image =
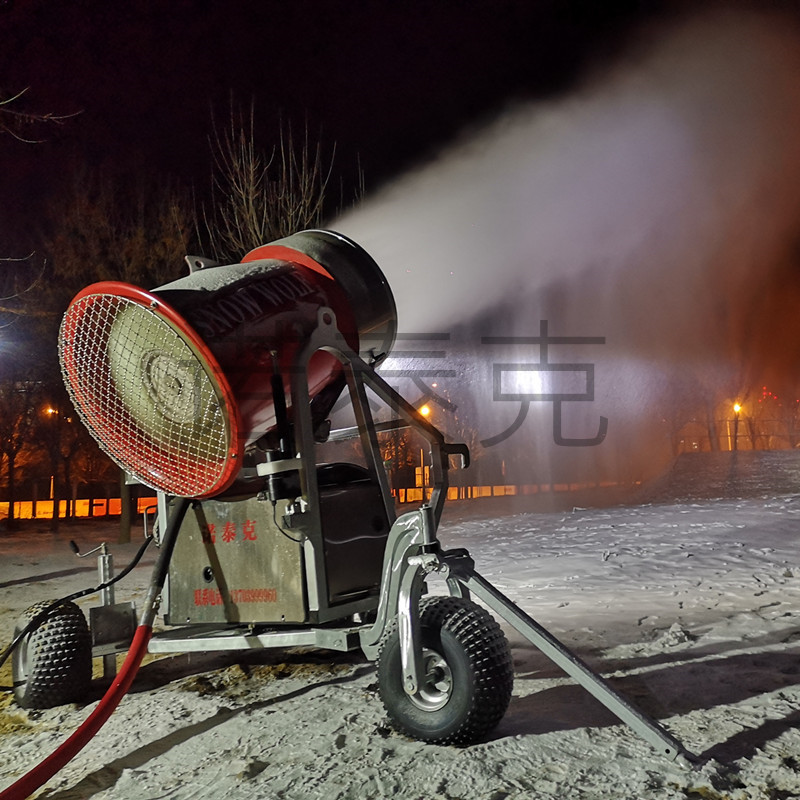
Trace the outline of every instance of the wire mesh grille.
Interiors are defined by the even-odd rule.
[[[100,446],[116,463],[147,486],[178,496],[199,497],[211,494],[230,472],[231,436],[228,413],[219,384],[211,368],[169,322],[153,310],[127,298],[109,294],[92,294],[79,298],[66,312],[60,329],[59,352],[63,378],[77,412]]]

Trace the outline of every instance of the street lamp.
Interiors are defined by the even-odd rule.
[[[740,403],[735,402],[733,406],[734,416],[733,449],[735,452],[738,448],[738,435],[739,415],[741,411],[742,407]]]
[[[429,471],[425,463],[425,456],[424,449],[420,447],[420,462],[418,486],[423,488],[423,492],[428,485]],[[431,413],[431,407],[427,404],[423,404],[418,410],[419,414],[426,419],[428,419]]]

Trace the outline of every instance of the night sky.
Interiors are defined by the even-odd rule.
[[[280,117],[319,136],[328,151],[336,144],[336,166],[347,183],[361,163],[368,191],[432,152],[466,128],[500,111],[515,99],[554,96],[567,91],[595,63],[609,59],[633,32],[676,9],[659,2],[457,1],[395,3],[330,0],[237,0],[233,1],[191,0],[109,2],[102,0],[3,0],[0,5],[0,88],[6,97],[29,86],[22,108],[36,112],[77,115],[59,127],[39,128],[35,134],[45,142],[27,145],[3,136],[0,152],[0,208],[6,225],[29,225],[41,209],[40,202],[75,165],[83,163],[113,171],[138,170],[177,177],[201,192],[207,185],[210,168],[209,136],[212,112],[224,119],[232,96],[246,107],[253,98],[264,146],[273,142]]]
[[[782,381],[795,394],[800,347],[800,188],[800,8],[795,0],[503,1],[360,2],[356,0],[191,0],[110,2],[103,0],[0,0],[0,90],[5,98],[29,86],[22,109],[75,117],[33,131],[44,140],[35,145],[0,136],[0,254],[24,254],[19,237],[39,226],[61,182],[82,165],[102,169],[124,187],[132,174],[172,176],[202,199],[209,185],[211,118],[226,119],[231,101],[256,108],[257,142],[266,151],[275,141],[281,119],[319,139],[328,154],[336,145],[335,181],[355,179],[357,164],[364,170],[367,199],[357,211],[336,219],[337,228],[363,245],[386,273],[398,303],[401,329],[419,332],[476,319],[493,323],[492,333],[528,335],[545,319],[565,334],[605,337],[596,404],[588,410],[590,436],[601,413],[611,417],[610,434],[600,455],[628,465],[634,448],[651,460],[650,446],[638,432],[661,435],[650,417],[663,419],[691,366],[691,396],[725,404]]]

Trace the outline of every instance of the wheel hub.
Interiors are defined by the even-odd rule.
[[[452,673],[449,666],[443,657],[435,651],[428,648],[423,648],[422,655],[422,661],[423,673],[418,692],[409,699],[419,708],[426,711],[435,711],[446,705],[450,698],[453,686],[452,681]]]

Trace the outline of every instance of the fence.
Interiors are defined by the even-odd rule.
[[[121,515],[121,498],[111,498],[109,499],[78,499],[74,501],[73,516],[81,518],[97,518]],[[19,501],[14,503],[15,519],[52,519],[54,514],[54,500],[40,500],[38,501]],[[156,497],[141,497],[136,499],[136,511],[140,515],[156,505]],[[67,514],[68,503],[65,499],[59,502],[59,518],[65,518]],[[9,502],[0,502],[0,519],[8,518]]]
[[[604,481],[599,482],[536,484],[513,485],[509,484],[490,485],[452,486],[447,491],[447,499],[451,501],[494,497],[515,496],[531,496],[582,491],[592,489],[608,489],[620,486],[619,482]],[[432,489],[424,487],[392,489],[392,493],[399,504],[420,503],[430,499]]]
[[[619,486],[617,482],[604,481],[588,483],[564,483],[512,485],[508,484],[488,485],[450,486],[446,498],[451,501],[496,497],[541,495],[572,492],[590,489],[607,489]],[[74,503],[73,516],[79,518],[97,518],[121,516],[121,498],[105,499],[77,499]],[[19,501],[14,503],[15,519],[53,519],[54,501],[50,500],[34,501]],[[430,487],[395,488],[391,492],[399,504],[423,503],[431,497]],[[135,500],[137,513],[141,514],[156,507],[156,497],[140,497]],[[8,517],[8,502],[0,502],[0,520]],[[67,501],[63,500],[59,504],[59,517],[64,518],[67,513]]]

